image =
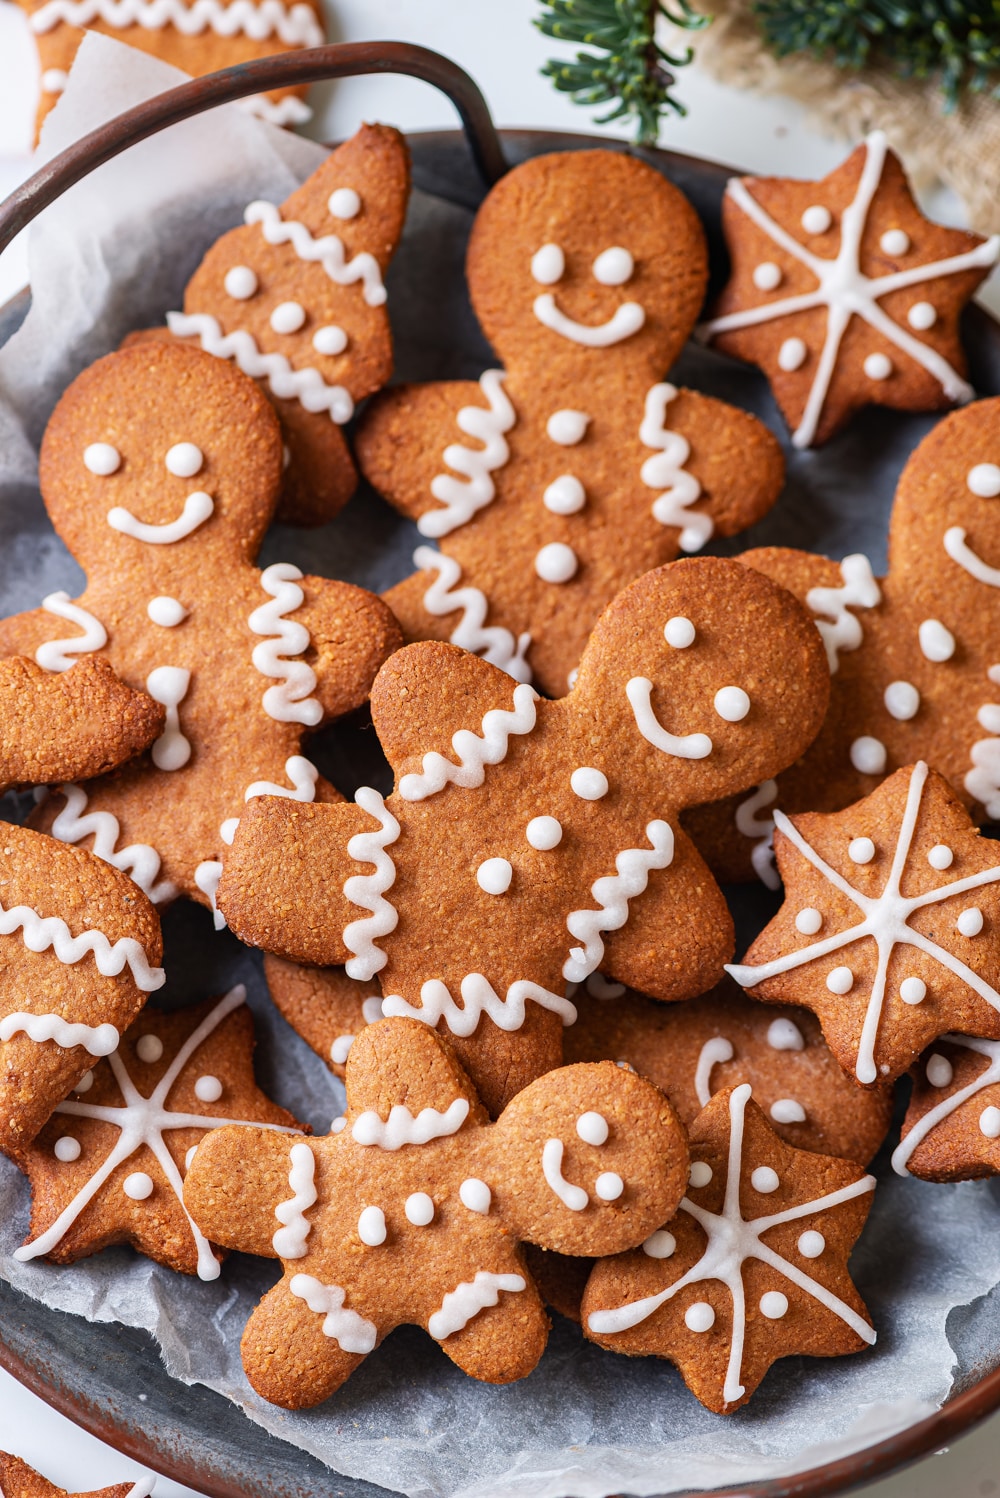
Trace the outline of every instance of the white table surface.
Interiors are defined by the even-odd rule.
[[[539,7],[531,0],[326,0],[333,40],[388,38],[414,41],[441,50],[463,65],[480,83],[499,124],[586,131],[588,112],[574,108],[536,73],[546,57],[565,50],[540,35],[530,24]],[[729,163],[745,170],[816,177],[831,169],[844,154],[843,146],[819,137],[794,103],[737,93],[692,68],[682,73],[677,90],[691,109],[687,119],[667,122],[663,143],[675,149]],[[0,1447],[17,1453],[63,1487],[79,1492],[139,1477],[137,1466],[87,1435],[0,1371]],[[328,139],[352,133],[361,119],[381,119],[409,130],[448,127],[456,123],[450,106],[434,91],[412,79],[350,79],[320,92],[320,107],[310,133]],[[982,1498],[1000,1497],[1000,1414],[947,1451],[925,1460],[919,1467],[864,1489],[865,1498]],[[20,11],[0,0],[0,198],[28,175],[31,120],[36,88],[34,50]],[[16,243],[0,261],[0,303],[27,280],[25,247]],[[160,1477],[156,1498],[199,1498],[191,1490]],[[939,215],[961,223],[961,208],[942,194],[934,204]],[[995,276],[983,299],[1000,314],[1000,276]]]

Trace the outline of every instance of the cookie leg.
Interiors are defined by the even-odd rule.
[[[482,1309],[466,1326],[440,1341],[441,1348],[459,1368],[471,1377],[493,1384],[505,1384],[527,1376],[536,1366],[546,1346],[550,1323],[535,1285],[524,1276],[527,1288],[517,1293],[501,1290],[498,1305]]]
[[[240,1345],[246,1376],[257,1393],[270,1402],[289,1409],[310,1408],[332,1396],[364,1359],[364,1354],[345,1352],[333,1335],[327,1335],[323,1327],[333,1319],[311,1308],[304,1299],[290,1293],[289,1285],[295,1282],[295,1276],[276,1285],[261,1302],[248,1322]]]

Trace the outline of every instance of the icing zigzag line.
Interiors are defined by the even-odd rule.
[[[266,241],[273,245],[290,243],[299,259],[320,264],[330,279],[339,285],[349,286],[359,280],[363,281],[363,296],[368,306],[377,307],[383,305],[387,296],[378,262],[372,254],[363,250],[347,260],[344,243],[336,233],[316,238],[301,221],[283,220],[279,208],[265,200],[257,200],[248,205],[243,216],[246,225],[259,224]]]
[[[646,826],[646,835],[651,845],[651,849],[627,849],[618,854],[615,863],[617,874],[596,879],[591,892],[602,908],[572,911],[567,917],[566,924],[571,935],[584,942],[584,947],[573,947],[562,971],[567,982],[582,982],[599,966],[605,949],[600,932],[620,930],[627,922],[629,901],[645,891],[650,870],[666,868],[674,857],[674,836],[668,823],[655,819]]]
[[[679,394],[676,387],[668,383],[657,383],[647,393],[639,437],[643,445],[660,450],[645,460],[640,471],[642,482],[649,487],[663,490],[652,506],[652,515],[661,525],[681,528],[679,546],[682,551],[689,553],[700,550],[714,533],[714,521],[709,514],[688,509],[702,496],[700,481],[683,467],[690,457],[690,445],[683,435],[665,427],[667,405]]]
[[[93,834],[92,852],[95,856],[124,872],[143,890],[154,904],[172,899],[177,894],[176,885],[164,879],[154,884],[161,866],[160,856],[151,845],[137,843],[116,851],[120,828],[117,818],[109,812],[98,811],[83,815],[89,799],[82,787],[64,783],[57,790],[65,799],[65,805],[53,822],[50,832],[53,837],[66,844],[77,844]]]
[[[31,907],[17,906],[7,909],[0,905],[0,935],[11,935],[21,929],[23,943],[31,951],[41,953],[50,948],[60,962],[71,966],[79,962],[89,953],[93,955],[98,970],[104,977],[117,977],[128,966],[139,989],[146,993],[158,990],[165,982],[164,969],[151,967],[140,943],[134,938],[120,938],[113,945],[104,933],[90,928],[74,938],[65,921],[57,917],[39,917]]]
[[[516,642],[512,633],[502,626],[483,626],[489,606],[485,593],[472,585],[455,589],[462,576],[462,568],[454,559],[429,547],[421,546],[414,553],[414,564],[421,569],[436,569],[439,575],[425,592],[422,602],[426,611],[437,618],[461,610],[462,618],[450,635],[450,642],[501,668],[520,682],[527,682],[532,674],[524,656],[531,643],[531,635],[527,632],[520,635]]]
[[[513,1032],[523,1027],[526,1001],[530,999],[542,1007],[560,1015],[565,1026],[574,1023],[578,1012],[570,1000],[557,995],[530,981],[520,980],[510,985],[505,998],[501,999],[492,985],[482,974],[472,973],[462,979],[460,989],[463,1004],[459,1008],[444,981],[433,979],[422,984],[420,1007],[411,1005],[399,995],[389,995],[383,1001],[383,1016],[388,1017],[406,1017],[416,1019],[434,1027],[443,1019],[451,1033],[461,1038],[474,1034],[484,1012],[501,1031]]]
[[[265,712],[276,721],[294,722],[313,727],[319,723],[324,713],[318,699],[309,695],[316,685],[316,674],[306,661],[282,658],[299,656],[309,649],[311,639],[308,629],[300,623],[285,617],[303,605],[305,594],[296,581],[304,576],[299,568],[291,564],[273,564],[261,574],[261,585],[274,601],[260,606],[251,613],[248,622],[253,633],[272,637],[255,646],[251,657],[254,667],[265,677],[278,680],[280,684],[267,689],[262,700]]]
[[[288,8],[278,0],[262,0],[259,5],[246,0],[235,0],[228,5],[216,0],[196,0],[189,6],[178,0],[49,0],[30,16],[31,29],[37,34],[46,33],[61,23],[84,27],[100,21],[117,30],[137,25],[147,30],[160,30],[170,26],[187,36],[198,36],[209,30],[220,36],[244,35],[252,40],[265,40],[275,35],[289,47],[319,47],[326,39],[312,7],[299,2]]]
[[[417,520],[417,529],[425,536],[439,538],[462,526],[495,498],[495,486],[490,473],[508,462],[509,450],[504,434],[512,428],[516,419],[514,409],[503,388],[505,373],[499,370],[487,370],[480,378],[479,385],[489,404],[489,410],[478,406],[465,406],[458,411],[456,421],[460,430],[483,445],[475,450],[459,443],[447,446],[443,455],[444,462],[463,477],[459,479],[447,474],[436,474],[431,483],[431,493],[445,508],[428,511]]]
[[[344,882],[344,895],[349,901],[371,912],[370,917],[350,923],[343,931],[343,942],[354,955],[345,965],[347,976],[367,982],[386,965],[387,957],[375,944],[375,938],[391,934],[398,922],[398,913],[383,894],[395,883],[396,871],[392,857],[384,850],[399,837],[400,825],[387,809],[381,794],[369,787],[359,787],[355,798],[356,804],[380,822],[382,831],[358,833],[349,840],[347,851],[352,860],[374,864],[374,874],[352,876]]]
[[[807,607],[815,614],[829,616],[815,621],[823,640],[831,674],[835,674],[839,667],[839,650],[853,651],[859,648],[863,640],[862,622],[848,610],[852,607],[871,609],[881,602],[881,592],[867,557],[859,553],[846,556],[840,564],[843,585],[839,587],[816,586],[808,591],[806,598]]]

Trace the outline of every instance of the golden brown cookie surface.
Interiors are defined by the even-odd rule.
[[[0,1451],[0,1486],[5,1498],[143,1498],[152,1491],[152,1479],[118,1484],[104,1489],[71,1495],[46,1479],[18,1457]]]
[[[913,1090],[902,1128],[901,1142],[893,1153],[892,1163],[898,1174],[912,1174],[929,1181],[949,1181],[977,1179],[998,1173],[1000,1165],[1000,1040],[952,1034],[940,1037],[912,1068]]]

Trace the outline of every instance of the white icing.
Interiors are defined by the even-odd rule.
[[[900,985],[899,992],[901,999],[906,1003],[912,1005],[920,1004],[926,996],[927,991],[926,984],[919,978],[911,976],[904,979]]]
[[[771,816],[761,817],[757,815],[763,808],[772,805],[777,798],[778,791],[777,782],[773,779],[768,779],[760,784],[748,798],[737,806],[734,817],[735,828],[742,836],[755,840],[751,853],[751,864],[757,876],[766,887],[776,889],[780,887],[780,881],[775,864],[773,849],[774,822]]]
[[[182,442],[173,445],[168,451],[165,457],[165,465],[169,473],[177,477],[188,478],[195,476],[202,468],[204,461],[204,454],[194,443]]]
[[[599,971],[589,975],[585,981],[585,989],[588,995],[600,1001],[607,1001],[621,997],[625,992],[625,985],[619,982],[607,980]]]
[[[873,840],[864,836],[852,839],[848,847],[848,856],[853,863],[861,865],[871,862],[875,855],[876,850]]]
[[[974,937],[981,933],[984,923],[982,911],[977,907],[970,907],[960,913],[956,922],[956,928],[962,935],[968,938]]]
[[[512,1032],[521,1028],[524,1022],[526,1001],[531,1000],[541,1007],[560,1015],[565,1026],[574,1023],[577,1017],[576,1007],[565,997],[555,994],[528,980],[519,980],[510,984],[502,1000],[487,978],[479,973],[469,973],[460,982],[461,1006],[456,1003],[445,983],[436,979],[423,982],[419,1006],[412,1005],[398,995],[387,995],[383,1001],[383,1016],[388,1017],[409,1017],[436,1027],[443,1021],[451,1033],[464,1038],[474,1034],[484,1013],[501,1030]]]
[[[660,1229],[651,1234],[642,1245],[643,1250],[650,1258],[664,1259],[672,1256],[676,1248],[676,1240],[670,1232],[664,1229]]]
[[[545,244],[533,254],[531,261],[531,275],[538,284],[549,286],[557,283],[563,276],[565,269],[565,257],[562,248],[556,243],[549,242]]]
[[[449,783],[469,790],[484,784],[486,767],[502,763],[507,756],[510,737],[529,734],[535,728],[537,691],[522,682],[513,688],[513,710],[492,709],[482,717],[480,736],[468,729],[460,729],[452,736],[452,747],[458,758],[457,764],[435,751],[424,754],[421,772],[404,775],[399,781],[398,793],[407,802],[422,800],[440,791]]]
[[[287,301],[277,305],[272,311],[269,321],[271,327],[274,332],[287,335],[300,331],[305,324],[307,315],[305,310],[300,303],[293,301]]]
[[[567,515],[579,512],[586,504],[586,494],[583,484],[573,475],[565,474],[558,477],[549,484],[543,494],[543,503],[550,512],[561,515]]]
[[[787,1312],[789,1308],[789,1303],[787,1298],[782,1292],[773,1291],[764,1293],[760,1300],[759,1305],[762,1314],[767,1318],[773,1320],[782,1318]]]
[[[762,1194],[770,1194],[778,1188],[780,1181],[778,1174],[770,1166],[758,1166],[751,1172],[751,1184],[755,1190]]]
[[[159,1037],[153,1034],[143,1034],[136,1043],[135,1048],[138,1059],[147,1064],[154,1064],[162,1058],[164,1047]]]
[[[877,739],[871,736],[862,736],[852,742],[849,753],[850,760],[855,769],[862,773],[880,776],[885,771],[887,762],[887,753],[884,745]]]
[[[498,857],[485,860],[479,865],[476,876],[479,887],[488,894],[499,895],[506,893],[510,886],[513,874],[512,866],[508,860]]]
[[[692,621],[684,616],[674,616],[664,625],[664,637],[667,643],[676,649],[683,649],[689,647],[694,641],[696,637],[696,631]]]
[[[548,420],[546,428],[550,440],[561,446],[574,446],[583,439],[591,418],[583,412],[569,408],[556,410]]]
[[[609,1136],[609,1126],[604,1116],[595,1111],[587,1111],[579,1116],[576,1123],[576,1130],[578,1135],[584,1142],[596,1147],[604,1146]]]
[[[765,261],[756,266],[752,274],[753,283],[760,291],[774,291],[781,283],[783,279],[783,274],[780,267],[776,263],[769,261]]]
[[[782,371],[791,373],[799,369],[804,363],[808,355],[808,347],[800,337],[791,337],[783,341],[779,349],[777,362]]]
[[[615,246],[600,253],[593,262],[592,271],[595,279],[603,285],[614,286],[626,283],[631,277],[634,271],[634,258],[625,247]]]
[[[927,1111],[908,1132],[894,1151],[891,1162],[894,1169],[900,1175],[907,1175],[910,1158],[928,1135],[970,1099],[987,1087],[1000,1082],[1000,1042],[952,1034],[941,1037],[950,1044],[979,1053],[987,1059],[987,1066],[973,1080]],[[928,1079],[934,1087],[947,1086],[952,1079],[953,1069],[945,1057],[931,1057],[929,1061],[945,1061],[951,1074],[946,1077],[943,1066],[936,1071],[936,1077],[932,1078],[928,1062]]]
[[[800,1103],[793,1099],[777,1099],[769,1109],[772,1120],[776,1123],[785,1125],[805,1122],[807,1117],[806,1111]]]
[[[643,419],[638,433],[642,445],[658,450],[644,461],[640,471],[641,480],[647,487],[662,490],[652,507],[652,514],[661,525],[679,528],[680,532],[678,543],[681,550],[688,553],[700,550],[715,531],[711,515],[689,509],[702,495],[700,481],[684,467],[690,456],[690,445],[684,436],[666,426],[666,408],[678,395],[676,387],[668,383],[657,383],[646,394]]]
[[[674,757],[689,759],[704,759],[711,753],[713,746],[711,738],[702,732],[678,737],[664,729],[657,718],[651,704],[652,682],[646,677],[632,677],[626,685],[626,693],[639,731],[646,740],[661,751]]]
[[[843,585],[838,587],[813,587],[806,595],[806,605],[813,613],[827,616],[816,621],[826,649],[830,672],[835,675],[839,666],[839,652],[857,650],[863,641],[863,626],[849,608],[873,608],[881,601],[880,589],[873,575],[870,562],[863,554],[852,554],[842,560],[840,567]]]
[[[979,1123],[980,1132],[987,1138],[992,1139],[1000,1138],[1000,1108],[991,1105],[986,1107],[981,1113]]]
[[[164,732],[152,745],[151,756],[158,769],[168,772],[181,769],[190,759],[192,746],[180,728],[179,707],[190,686],[190,672],[182,667],[162,666],[150,673],[145,684],[148,695],[167,709]]]
[[[815,935],[822,928],[823,920],[822,913],[813,907],[805,907],[797,913],[795,921],[796,930],[805,935]]]
[[[975,465],[967,474],[967,487],[973,495],[983,498],[992,498],[1000,495],[1000,465],[988,462]]]
[[[428,1226],[433,1220],[435,1213],[435,1206],[432,1198],[426,1192],[416,1192],[407,1197],[404,1206],[404,1212],[408,1221],[415,1226]]]
[[[172,544],[185,539],[191,535],[210,518],[214,511],[214,500],[206,492],[196,491],[187,496],[180,516],[171,522],[160,524],[147,524],[136,519],[128,509],[118,506],[112,508],[107,515],[107,523],[115,530],[145,544]]]
[[[531,847],[539,851],[550,851],[559,845],[562,839],[563,831],[561,824],[554,816],[539,816],[532,819],[527,826],[525,835],[527,841]]]
[[[356,217],[362,208],[362,201],[358,192],[350,187],[341,187],[333,191],[328,198],[328,208],[332,216],[346,222]]]
[[[537,575],[544,581],[554,584],[561,584],[571,580],[578,570],[579,563],[575,551],[565,543],[553,542],[545,545],[538,552],[534,560],[534,568]]]
[[[493,369],[485,371],[478,382],[489,406],[464,406],[457,412],[456,422],[458,429],[481,445],[474,448],[461,444],[452,444],[445,448],[442,460],[462,478],[444,473],[437,474],[431,481],[431,492],[444,508],[428,511],[417,519],[417,527],[423,536],[439,538],[462,526],[494,499],[496,492],[492,474],[508,462],[509,448],[505,435],[516,423],[516,413],[503,387],[505,372]]]
[[[195,1096],[201,1101],[210,1103],[218,1101],[221,1097],[223,1092],[223,1085],[219,1078],[209,1073],[197,1078],[194,1087]]]
[[[122,1185],[123,1194],[136,1202],[148,1199],[154,1192],[154,1183],[151,1177],[145,1172],[134,1172],[127,1176]]]
[[[352,875],[343,885],[344,896],[352,903],[370,912],[369,917],[351,922],[343,931],[344,946],[354,954],[345,965],[347,976],[367,982],[386,965],[387,956],[374,941],[395,931],[399,914],[384,894],[395,883],[396,873],[394,861],[385,849],[399,838],[400,824],[388,810],[381,795],[371,787],[360,787],[355,795],[356,804],[380,823],[379,830],[355,834],[348,842],[347,853],[355,861],[374,864],[374,872],[366,875]]]
[[[851,991],[854,981],[853,971],[848,966],[840,966],[833,969],[828,975],[826,981],[826,986],[830,992],[842,996]]]
[[[696,1189],[702,1188],[712,1181],[713,1172],[710,1166],[705,1161],[693,1161],[689,1169],[689,1184]]]
[[[564,1146],[562,1140],[551,1138],[544,1144],[542,1155],[542,1168],[545,1181],[562,1203],[573,1212],[585,1210],[589,1202],[589,1196],[582,1188],[567,1181],[562,1173]]]
[[[923,300],[915,303],[910,307],[907,313],[907,321],[912,328],[917,331],[926,331],[935,325],[937,318],[937,311],[933,304],[928,301]]]
[[[120,938],[112,944],[104,933],[95,929],[86,929],[77,936],[72,935],[66,922],[58,917],[41,917],[28,906],[16,906],[6,909],[0,904],[0,935],[8,936],[20,931],[24,947],[38,954],[50,949],[59,962],[72,967],[91,954],[99,972],[105,977],[118,977],[127,965],[137,987],[144,993],[156,991],[164,985],[165,975],[162,968],[150,966],[145,952],[139,941],[131,937]],[[86,1043],[81,1039],[70,1041],[73,1045]],[[23,1019],[31,1016],[17,1016]]]
[[[313,1276],[300,1273],[292,1277],[288,1287],[292,1295],[304,1301],[310,1310],[324,1317],[322,1332],[348,1354],[365,1355],[373,1350],[378,1339],[378,1332],[375,1325],[344,1305],[346,1293],[340,1286],[323,1284]]]
[[[63,1136],[58,1139],[53,1148],[53,1153],[58,1160],[64,1163],[70,1163],[78,1159],[83,1151],[79,1140],[71,1136]]]
[[[964,778],[965,788],[974,799],[982,803],[990,821],[1000,820],[1000,738],[976,741],[969,752],[973,767]]]
[[[881,236],[879,241],[881,249],[888,255],[898,257],[906,254],[911,246],[910,236],[900,228],[886,230]]]
[[[734,1049],[731,1042],[722,1035],[708,1039],[703,1045],[699,1054],[694,1076],[694,1088],[700,1106],[705,1108],[712,1098],[711,1073],[716,1064],[730,1061],[734,1055]]]
[[[572,773],[570,779],[571,791],[581,799],[591,802],[602,799],[609,792],[609,782],[603,772],[594,767],[578,767]]]
[[[956,644],[954,635],[938,620],[928,619],[919,624],[918,637],[921,650],[926,659],[936,663],[946,662],[954,655]]]
[[[361,252],[348,259],[344,243],[337,234],[330,234],[317,239],[300,221],[283,220],[279,207],[259,199],[247,206],[244,215],[245,224],[259,224],[265,239],[272,245],[291,244],[298,258],[308,263],[319,263],[329,278],[337,285],[349,286],[362,281],[364,301],[371,307],[383,306],[387,298],[379,265],[374,256],[367,252]]]
[[[570,935],[583,943],[583,947],[572,947],[562,969],[562,976],[569,982],[581,982],[599,966],[605,950],[601,932],[620,930],[627,922],[629,902],[646,891],[650,871],[666,868],[674,857],[674,836],[669,824],[658,819],[648,823],[644,831],[650,844],[649,849],[629,848],[619,853],[615,860],[616,874],[598,878],[591,887],[591,893],[600,909],[575,909],[565,919]]]
[[[387,1234],[386,1220],[382,1209],[375,1206],[367,1206],[362,1211],[359,1217],[357,1227],[358,1235],[362,1242],[368,1246],[375,1247],[381,1246],[385,1241]]]
[[[43,71],[40,78],[42,92],[58,94],[64,91],[68,83],[69,74],[66,70],[57,68],[50,68]]]
[[[954,860],[954,854],[951,848],[942,844],[937,844],[930,849],[927,855],[927,860],[931,867],[939,871],[949,868]]]
[[[618,344],[640,330],[645,324],[645,312],[640,303],[629,301],[621,303],[610,318],[600,324],[594,325],[582,323],[564,313],[557,304],[553,292],[543,292],[536,297],[533,304],[534,315],[543,326],[575,344],[594,349],[602,349]]]
[[[436,569],[438,575],[425,592],[422,602],[426,611],[437,618],[460,610],[462,617],[450,635],[450,642],[475,654],[506,671],[519,682],[526,683],[532,674],[524,658],[532,640],[529,632],[522,633],[516,640],[510,631],[500,626],[484,626],[490,604],[484,593],[475,586],[455,587],[462,577],[462,569],[454,559],[422,545],[414,553],[414,564],[421,569]]]
[[[254,647],[251,658],[254,666],[263,676],[277,680],[280,684],[268,688],[261,699],[265,712],[278,722],[295,722],[311,727],[317,726],[323,718],[322,705],[312,694],[317,682],[316,673],[306,661],[284,659],[300,655],[309,649],[311,642],[310,632],[303,624],[286,617],[301,607],[305,600],[304,590],[297,584],[303,577],[301,570],[292,564],[271,564],[260,576],[261,586],[273,601],[259,606],[249,615],[248,626],[256,635],[272,637]]]
[[[714,1308],[707,1302],[702,1301],[694,1303],[687,1308],[684,1315],[685,1323],[689,1329],[697,1333],[705,1333],[713,1327],[716,1319]]]
[[[767,1033],[767,1042],[772,1049],[783,1051],[802,1051],[805,1047],[805,1040],[799,1027],[791,1020],[786,1017],[780,1017],[770,1023]]]
[[[919,690],[909,682],[899,680],[891,683],[885,688],[884,699],[886,708],[892,717],[900,721],[907,721],[913,718],[919,710],[921,700]]]
[[[147,606],[147,614],[151,621],[163,628],[173,628],[179,625],[189,614],[189,610],[177,600],[167,595],[159,595],[151,600]]]
[[[322,45],[325,40],[323,29],[310,5],[298,3],[287,6],[279,0],[193,0],[189,5],[180,0],[49,0],[30,15],[31,30],[36,34],[44,34],[62,23],[83,28],[101,22],[116,30],[139,26],[148,31],[171,27],[186,36],[201,36],[208,30],[221,37],[244,36],[253,40],[264,40],[274,36],[290,47],[313,47]]]
[[[349,340],[346,331],[337,324],[328,324],[317,329],[313,335],[312,344],[316,351],[324,356],[335,357],[343,353],[347,347]]]
[[[808,233],[817,235],[824,233],[832,226],[832,214],[826,206],[817,204],[807,207],[801,218],[802,227]]]
[[[362,1113],[355,1119],[351,1129],[352,1138],[362,1146],[374,1146],[389,1151],[396,1151],[408,1145],[423,1145],[435,1139],[453,1135],[459,1131],[469,1114],[469,1102],[464,1098],[456,1098],[443,1112],[431,1107],[424,1108],[415,1117],[406,1105],[395,1105],[391,1108],[388,1120],[383,1120],[378,1113],[370,1110]]]
[[[881,381],[886,379],[893,373],[893,365],[891,361],[883,352],[873,352],[866,357],[863,364],[864,373],[869,378],[875,381]]]
[[[109,476],[118,471],[121,465],[121,455],[117,448],[108,443],[98,442],[89,445],[84,451],[83,460],[85,467],[96,476]]]
[[[621,1177],[615,1172],[604,1172],[599,1174],[595,1182],[595,1193],[600,1200],[611,1201],[619,1199],[624,1190],[624,1183]]]
[[[35,1043],[53,1042],[65,1049],[81,1046],[92,1056],[101,1057],[111,1054],[119,1044],[119,1032],[112,1024],[106,1023],[95,1027],[85,1023],[72,1023],[53,1013],[30,1013],[18,1011],[6,1015],[0,1022],[0,1042],[8,1042],[15,1034],[24,1033]]]
[[[240,301],[247,300],[257,293],[259,284],[257,276],[251,267],[244,265],[239,265],[231,268],[226,274],[224,281],[224,288],[226,292],[232,299]]]
[[[62,672],[72,667],[76,655],[102,650],[107,642],[107,631],[95,616],[71,601],[68,594],[63,590],[47,595],[42,602],[42,609],[76,625],[84,631],[83,635],[45,642],[35,651],[35,660],[43,669],[53,672]]]
[[[481,1310],[498,1304],[500,1292],[520,1292],[527,1288],[525,1279],[520,1274],[477,1271],[473,1281],[460,1283],[454,1290],[445,1294],[440,1309],[431,1315],[427,1324],[428,1333],[436,1340],[441,1341],[464,1328]]]
[[[312,118],[312,110],[299,98],[293,95],[286,96],[274,102],[265,95],[255,95],[235,101],[236,107],[254,116],[280,127],[309,123]]]
[[[713,702],[714,709],[719,717],[728,722],[740,722],[749,714],[751,703],[748,694],[741,688],[730,685],[719,689],[716,693]]]
[[[463,1181],[459,1190],[459,1196],[462,1203],[467,1209],[482,1215],[489,1214],[492,1198],[492,1194],[488,1185],[478,1178],[470,1177]]]
[[[799,1236],[797,1243],[798,1250],[805,1258],[819,1258],[826,1249],[826,1240],[822,1233],[815,1230],[808,1230]]]

